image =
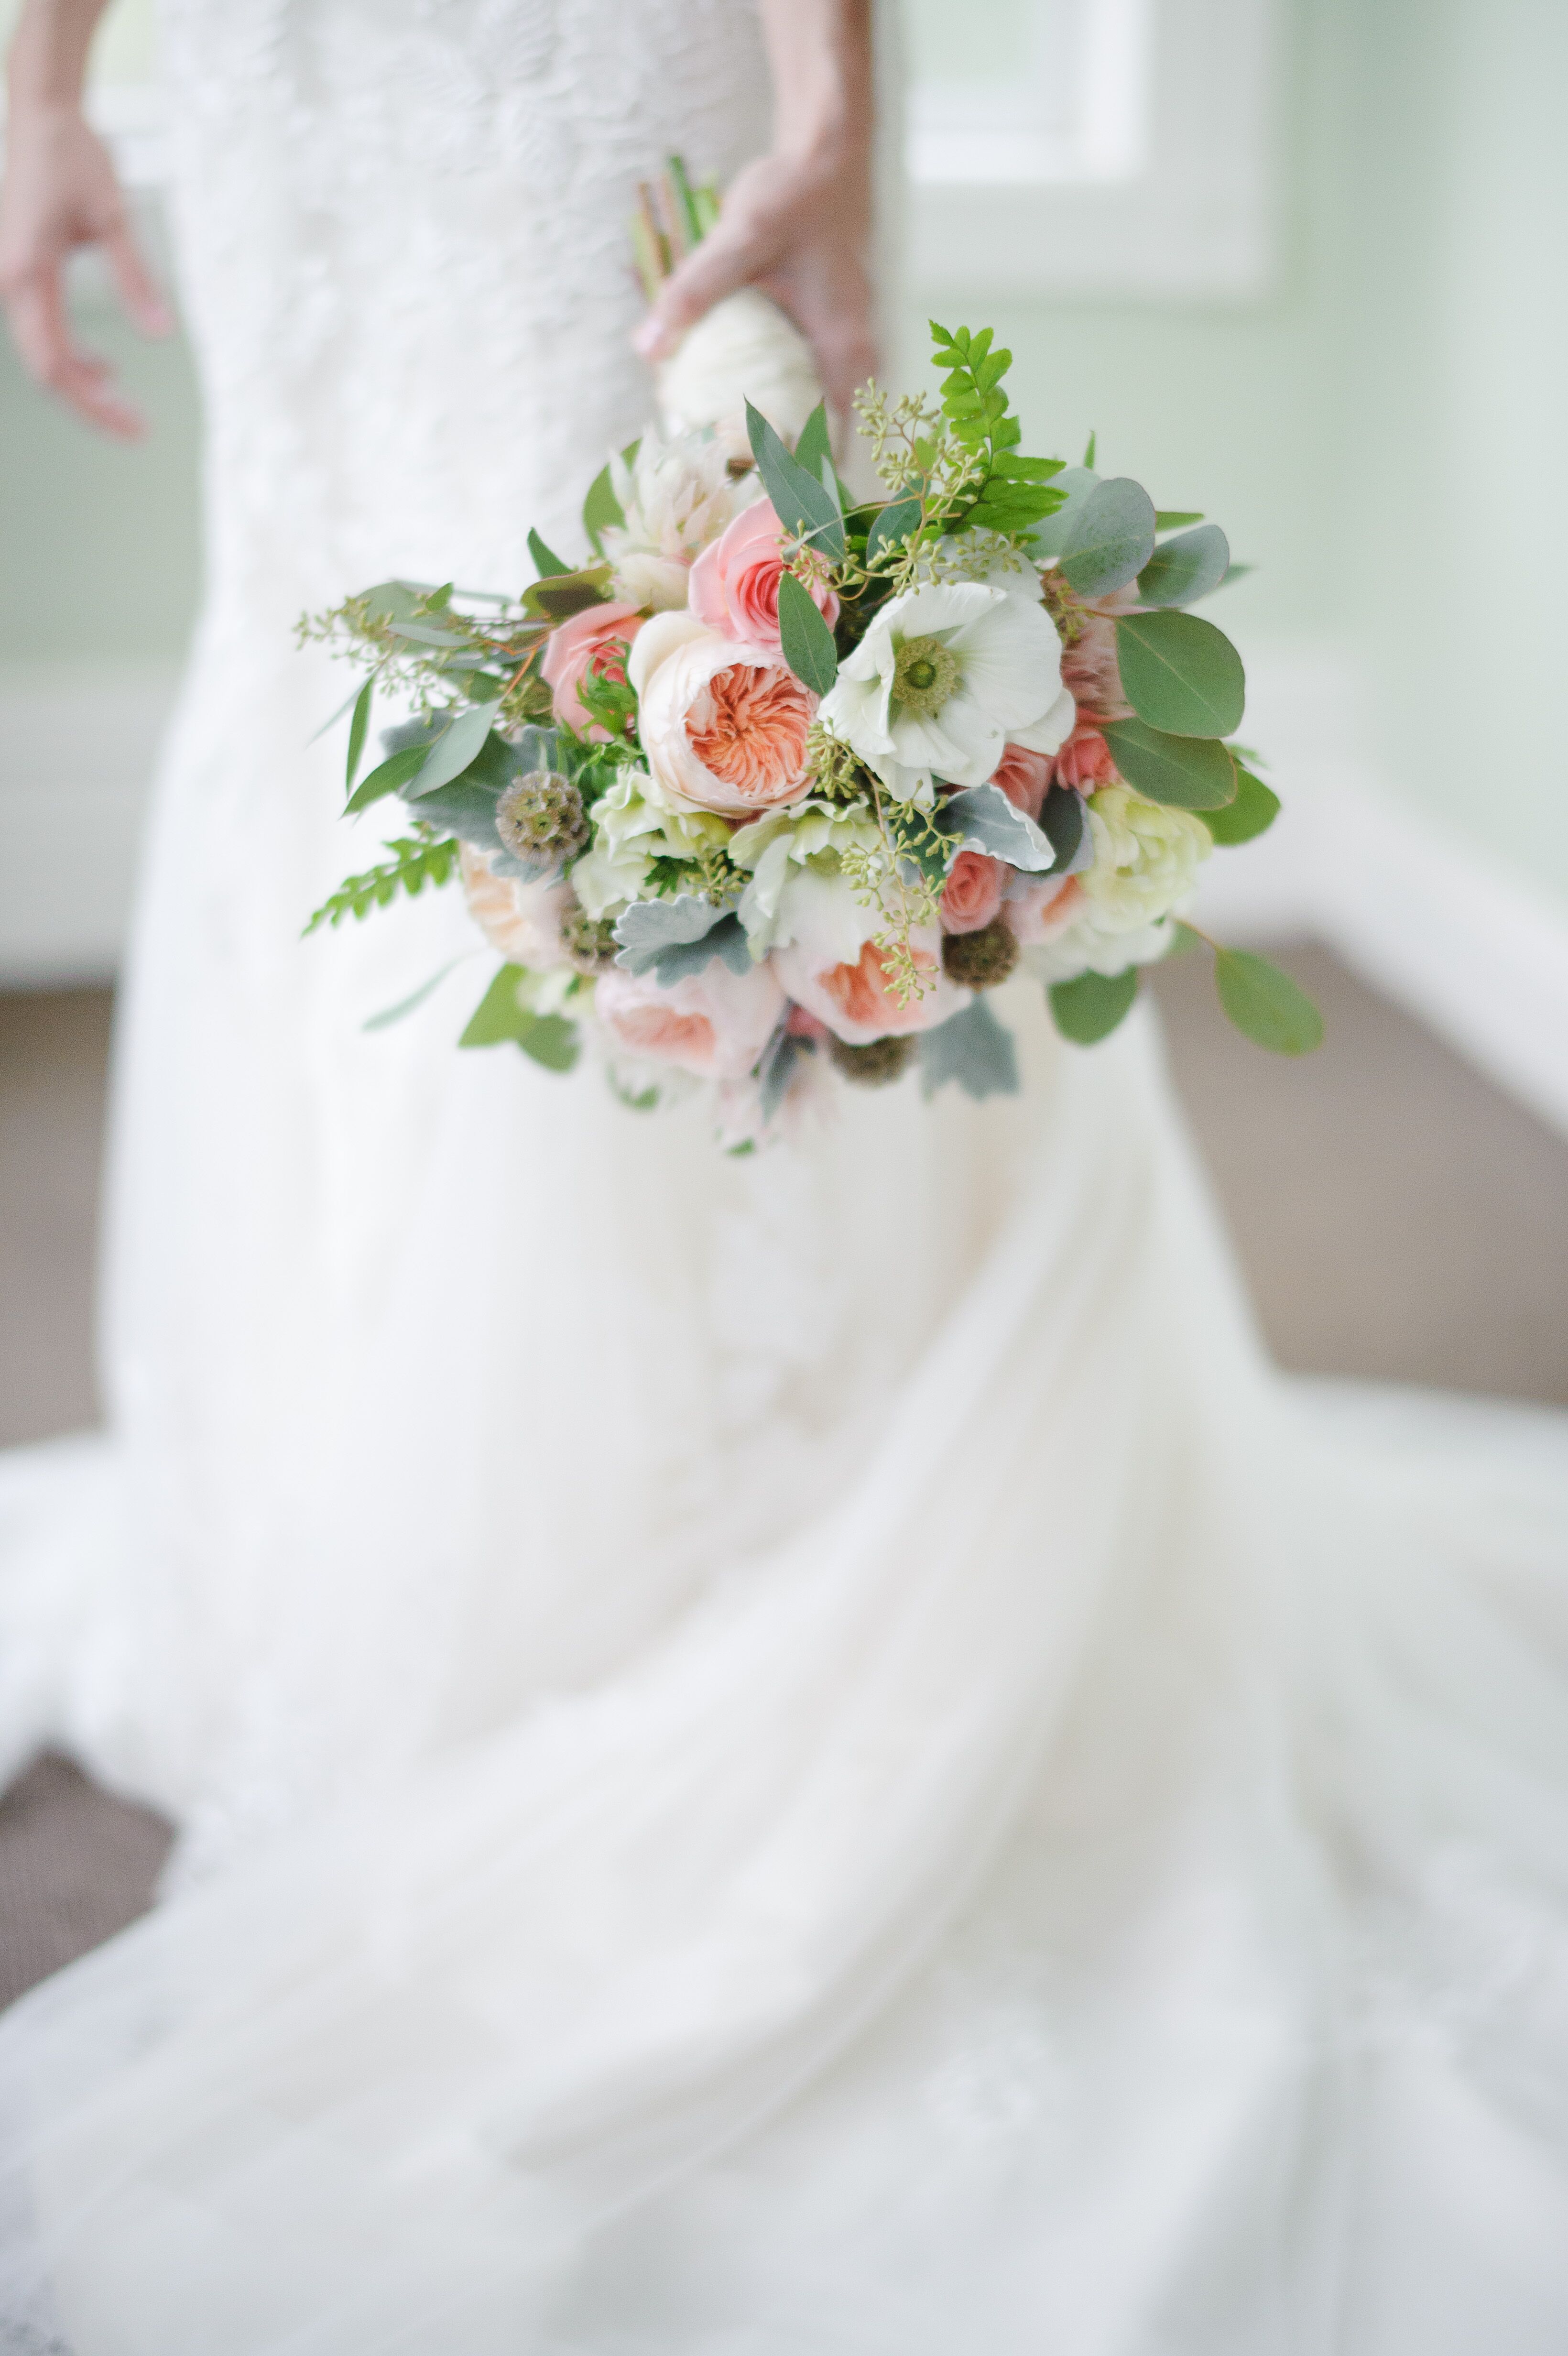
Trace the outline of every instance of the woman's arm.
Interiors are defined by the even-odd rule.
[[[107,152],[83,118],[81,94],[89,48],[106,0],[26,0],[8,60],[9,95],[4,181],[0,187],[0,295],[25,366],[86,420],[117,437],[133,438],[144,431],[141,414],[115,391],[108,365],[75,342],[64,298],[63,268],[69,254],[78,246],[101,245],[126,311],[144,333],[165,333],[170,320],[131,232],[125,203]]]
[[[772,151],[743,168],[726,193],[720,221],[669,280],[636,339],[645,357],[655,360],[673,348],[683,332],[723,296],[746,284],[755,284],[788,312],[810,340],[831,404],[842,413],[876,361],[867,253],[870,233],[872,120],[871,0],[761,0],[774,91],[774,133]]]

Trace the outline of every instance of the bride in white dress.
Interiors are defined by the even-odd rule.
[[[165,0],[180,270],[208,412],[208,602],[155,817],[119,1058],[108,1340],[112,1439],[34,1452],[0,1468],[0,1685],[14,1755],[48,1738],[182,1821],[178,1895],[17,2006],[0,2033],[0,2349],[101,2356],[1561,2356],[1568,2316],[1568,1433],[1549,1415],[1299,1390],[1265,1366],[1167,1093],[1148,1020],[1082,1055],[1021,1003],[1032,1068],[1022,1099],[977,1108],[875,1096],[813,1141],[737,1164],[715,1154],[699,1118],[636,1122],[592,1087],[451,1047],[476,967],[384,1036],[360,1024],[469,944],[461,909],[433,904],[301,948],[299,924],[343,864],[337,753],[301,750],[343,683],[290,639],[296,614],[390,572],[517,585],[529,523],[570,549],[581,485],[647,405],[621,245],[634,181],[676,148],[726,179],[768,140],[757,16],[732,0]],[[855,0],[771,0],[782,110],[819,108],[854,51]],[[854,342],[854,307],[798,243],[794,297]],[[56,0],[33,16],[91,24],[94,0]]]

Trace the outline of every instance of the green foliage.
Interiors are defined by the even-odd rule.
[[[1162,542],[1137,577],[1138,594],[1145,604],[1164,607],[1183,607],[1210,594],[1224,581],[1230,565],[1230,552],[1226,536],[1216,525],[1205,524]]]
[[[417,989],[402,1000],[368,1019],[361,1026],[366,1033],[374,1033],[391,1027],[414,1012],[427,1000],[452,971],[459,960],[451,959]]]
[[[1197,811],[1217,810],[1236,798],[1237,770],[1225,745],[1213,740],[1165,734],[1137,720],[1104,723],[1101,727],[1119,771],[1129,786],[1150,801]]]
[[[825,402],[819,402],[806,421],[797,439],[794,454],[796,463],[818,480],[824,480],[824,462],[831,463],[831,440]]]
[[[584,499],[581,517],[584,529],[596,553],[603,556],[603,535],[606,530],[624,528],[625,519],[613,488],[610,466],[606,464],[594,479]],[[621,454],[628,467],[634,463],[640,444],[635,440]]]
[[[1053,872],[1064,877],[1093,862],[1093,838],[1086,819],[1084,798],[1071,787],[1054,784],[1047,790],[1041,808],[1040,826],[1055,853]]]
[[[952,436],[975,455],[979,491],[963,521],[1012,536],[1023,534],[1062,505],[1062,495],[1051,479],[1061,471],[1062,462],[1028,457],[1020,453],[1021,427],[1010,412],[1002,383],[1013,359],[1008,348],[993,349],[992,329],[949,331],[934,321],[930,323],[934,364],[944,371],[942,411]]]
[[[476,1048],[508,1043],[517,1044],[534,1060],[551,1072],[565,1073],[574,1068],[581,1048],[576,1023],[559,1014],[540,1016],[522,1003],[518,987],[527,977],[524,969],[509,963],[501,967],[458,1042],[461,1048]]]
[[[387,846],[392,858],[360,874],[351,877],[314,913],[304,929],[306,937],[325,925],[336,927],[348,916],[361,921],[376,907],[386,906],[400,894],[417,897],[426,885],[443,886],[456,871],[458,850],[456,840],[421,835],[396,840]]]
[[[976,1101],[996,1094],[1017,1094],[1020,1085],[1015,1041],[982,997],[976,997],[969,1005],[940,1025],[919,1034],[918,1050],[923,1094],[928,1098],[950,1081]]]
[[[1140,719],[1164,733],[1196,738],[1222,738],[1239,726],[1244,712],[1244,673],[1239,655],[1221,631],[1204,619],[1179,612],[1159,611],[1117,617],[1115,624],[1119,669],[1126,697]]]
[[[1250,841],[1264,832],[1277,815],[1282,805],[1270,787],[1240,761],[1235,762],[1237,790],[1233,801],[1226,807],[1203,812],[1204,820],[1217,844],[1229,847]]]
[[[411,803],[461,776],[479,757],[491,734],[494,706],[486,701],[452,712],[426,752],[417,772],[400,790]]]
[[[789,453],[770,423],[748,400],[745,411],[750,442],[763,484],[785,530],[826,556],[833,564],[843,562],[847,551],[843,520],[837,497]]]
[[[593,722],[605,728],[613,739],[624,744],[638,712],[635,693],[625,681],[611,680],[592,666],[578,681],[577,696]]]
[[[816,695],[825,697],[837,680],[838,663],[833,634],[803,583],[786,570],[778,580],[778,611],[782,648],[791,670]]]
[[[354,703],[346,763],[345,793],[352,794],[368,728],[375,685],[374,673],[364,683]]]
[[[1066,1038],[1081,1045],[1094,1044],[1113,1032],[1125,1017],[1137,995],[1138,979],[1136,968],[1109,978],[1089,971],[1073,980],[1052,986],[1048,992],[1055,1026]]]
[[[917,496],[895,500],[880,510],[872,520],[867,534],[865,559],[868,567],[874,567],[884,556],[896,555],[901,544],[920,530],[923,513],[923,500]]]
[[[428,747],[424,745],[397,750],[368,774],[351,796],[346,807],[346,815],[357,815],[389,794],[399,791],[422,767]]]
[[[1129,477],[1115,477],[1095,482],[1083,504],[1062,545],[1057,570],[1081,598],[1107,595],[1135,578],[1154,553],[1156,538],[1155,509],[1147,491]]]
[[[1205,519],[1201,511],[1168,510],[1157,510],[1157,528],[1161,533],[1186,526],[1200,524]]]
[[[1001,859],[1023,872],[1044,872],[1055,863],[1052,847],[1039,827],[993,783],[940,797],[933,814],[933,824],[958,848],[965,847]]]
[[[551,628],[593,605],[609,601],[611,569],[607,563],[599,563],[572,572],[564,572],[537,581],[525,591],[520,605],[526,616],[541,622]]]
[[[1224,949],[1216,951],[1215,980],[1221,1006],[1232,1024],[1258,1044],[1274,1053],[1295,1056],[1313,1051],[1322,1043],[1323,1023],[1318,1010],[1289,976],[1268,961],[1250,952]]]
[[[528,534],[528,547],[538,573],[541,578],[565,576],[573,570],[565,561],[555,555],[535,529],[530,528]]]
[[[1084,469],[1092,470],[1095,467],[1096,455],[1097,435],[1093,429],[1089,434],[1083,463]]]

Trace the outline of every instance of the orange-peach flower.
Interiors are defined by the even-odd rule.
[[[1071,735],[1055,758],[1057,782],[1087,793],[1111,781],[1116,774],[1109,745],[1093,716],[1081,714]]]
[[[608,731],[592,722],[578,695],[581,682],[590,671],[615,683],[624,682],[627,648],[642,626],[643,617],[636,607],[624,603],[603,603],[584,609],[558,626],[548,639],[541,667],[544,679],[552,690],[557,720],[598,742],[608,741]]]
[[[540,972],[567,962],[567,955],[560,935],[561,920],[574,900],[571,886],[563,882],[533,880],[494,873],[490,856],[466,842],[460,848],[460,874],[470,915],[489,946],[508,961]]]
[[[635,976],[617,968],[602,976],[595,985],[594,1014],[618,1047],[632,1055],[667,1062],[703,1077],[739,1079],[753,1068],[784,1011],[784,996],[779,981],[766,963],[737,975],[717,958],[705,969],[665,988],[651,975]]]
[[[988,855],[966,849],[958,851],[941,896],[938,911],[943,930],[953,935],[979,931],[993,921],[1001,905],[1006,873],[1001,862]]]
[[[1038,820],[1047,790],[1052,781],[1056,758],[1008,743],[990,779],[1016,807],[1024,811],[1030,819]]]
[[[743,510],[694,562],[688,584],[690,611],[708,626],[735,640],[778,651],[781,646],[778,604],[782,573],[784,529],[771,502],[763,498]],[[830,626],[837,620],[838,598],[827,584],[814,584],[809,592]]]
[[[710,809],[731,818],[751,818],[802,799],[809,789],[805,741],[817,701],[788,668],[778,650],[738,642],[706,627],[693,616],[672,614],[656,617],[645,633],[645,654],[635,648],[629,672],[640,697],[639,729],[651,776],[677,805]]]

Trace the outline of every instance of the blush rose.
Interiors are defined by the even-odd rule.
[[[627,649],[644,624],[637,607],[623,603],[605,603],[589,607],[560,625],[548,639],[541,667],[544,679],[552,690],[556,719],[599,742],[608,741],[608,731],[592,722],[579,695],[580,685],[590,671],[616,683],[624,682]]]
[[[705,969],[665,988],[651,975],[635,976],[616,969],[602,976],[594,987],[594,1014],[616,1045],[630,1054],[667,1062],[703,1077],[735,1080],[752,1071],[784,1012],[785,1001],[779,980],[765,963],[737,976],[717,958]]]
[[[784,571],[782,524],[771,502],[764,498],[745,509],[695,561],[689,576],[688,599],[691,611],[705,626],[735,640],[777,651],[781,645],[778,608],[780,581]],[[809,591],[830,627],[837,619],[838,599],[829,586],[817,583]]]
[[[958,851],[941,896],[939,913],[943,930],[950,934],[964,934],[980,930],[992,922],[1000,908],[1006,876],[1004,865],[993,857],[966,849]]]

